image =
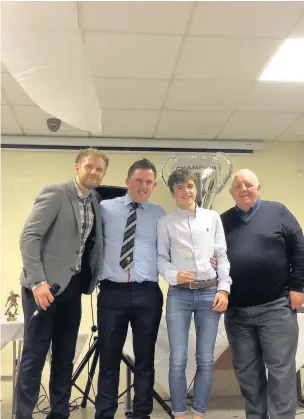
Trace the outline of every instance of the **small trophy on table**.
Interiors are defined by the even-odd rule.
[[[5,316],[8,315],[7,320],[8,321],[16,321],[18,313],[18,305],[17,298],[21,298],[20,297],[19,295],[14,293],[14,291],[10,291],[10,294],[7,300],[5,307],[9,306],[5,312]],[[14,309],[14,313],[13,311]]]

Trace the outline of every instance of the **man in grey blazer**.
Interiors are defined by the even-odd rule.
[[[36,200],[32,211],[21,234],[20,244],[23,263],[21,278],[23,307],[25,323],[25,331],[24,344],[16,392],[16,419],[32,419],[32,414],[38,398],[42,372],[49,347],[52,342],[52,355],[50,381],[50,395],[51,411],[48,415],[47,419],[67,419],[69,415],[69,401],[71,393],[71,379],[77,338],[81,317],[81,295],[92,293],[96,285],[102,259],[102,225],[98,203],[93,191],[101,182],[105,174],[109,161],[105,154],[95,149],[84,149],[76,156],[76,178],[69,182],[45,187]],[[55,282],[61,287],[54,299],[49,289]],[[32,316],[38,305],[43,309],[36,318]]]

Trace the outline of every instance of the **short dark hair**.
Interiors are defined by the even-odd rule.
[[[168,185],[171,192],[172,194],[174,191],[174,185],[176,184],[180,184],[185,182],[191,180],[196,184],[196,178],[194,174],[190,171],[186,169],[177,169],[173,172],[172,172],[168,179]]]
[[[75,163],[77,164],[84,158],[90,155],[94,155],[99,157],[105,162],[106,168],[108,167],[109,163],[109,159],[105,154],[103,151],[93,148],[89,148],[85,149],[82,149],[78,154],[76,157]]]
[[[128,171],[128,178],[130,178],[137,169],[146,169],[146,170],[150,169],[154,172],[155,178],[157,175],[157,171],[155,165],[149,160],[145,158],[144,158],[133,163],[130,167]]]

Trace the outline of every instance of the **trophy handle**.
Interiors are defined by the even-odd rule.
[[[160,173],[161,173],[161,177],[164,183],[169,190],[169,188],[168,183],[164,175],[164,170],[169,161],[173,159],[175,162],[179,160],[177,158],[174,154],[170,154],[168,158],[161,166]]]
[[[219,184],[216,193],[216,195],[220,193],[228,181],[232,174],[233,169],[231,160],[226,153],[221,152],[217,152],[219,153],[216,153],[216,157],[219,156],[223,157],[227,164],[227,172],[223,179],[221,181],[219,178]]]

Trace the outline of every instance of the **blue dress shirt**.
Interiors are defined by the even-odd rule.
[[[130,203],[133,201],[127,193],[125,196],[108,200],[101,201],[100,206],[103,224],[104,246],[104,252],[103,265],[101,275],[101,280],[107,279],[116,282],[123,283],[128,282],[128,273],[123,270],[119,263],[120,259],[120,255],[126,223],[130,210]],[[135,240],[134,253],[134,263],[130,270],[130,278],[132,282],[136,282],[151,281],[158,282],[157,257],[157,228],[158,220],[166,213],[162,208],[148,202],[144,202],[137,210],[137,219]]]

